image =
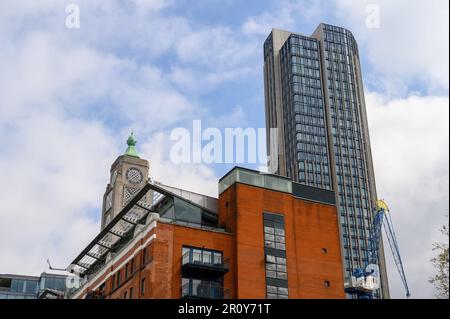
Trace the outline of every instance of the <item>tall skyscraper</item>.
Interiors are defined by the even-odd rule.
[[[265,100],[267,137],[270,172],[289,177],[299,183],[335,191],[340,217],[340,233],[345,279],[349,282],[352,271],[356,268],[364,266],[375,202],[377,198],[362,79],[358,46],[351,32],[343,28],[321,23],[311,36],[273,29],[264,44],[264,64]],[[381,286],[378,297],[389,298],[388,284],[382,244],[379,259]],[[270,128],[277,128],[277,134],[270,134]]]

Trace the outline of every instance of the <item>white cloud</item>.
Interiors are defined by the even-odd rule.
[[[153,179],[167,185],[180,188],[215,197],[218,197],[218,179],[211,168],[204,164],[174,164],[170,159],[170,149],[174,142],[170,140],[168,134],[160,132],[151,136],[148,140],[144,142],[141,148],[142,153],[142,157],[148,159],[150,163],[150,174]]]
[[[279,28],[308,35],[312,33],[313,29],[321,22],[339,25],[347,28],[353,32],[359,45],[361,56],[370,63],[372,73],[365,72],[364,81],[393,96],[406,96],[411,87],[424,88],[425,93],[436,94],[448,94],[449,64],[449,3],[445,0],[426,1],[420,0],[372,0],[296,1],[284,0],[277,2],[271,10],[258,15],[249,17],[242,25],[242,33],[253,36],[266,37],[272,28]],[[367,28],[366,21],[369,14],[366,10],[368,4],[378,6],[380,14],[380,28]]]
[[[413,298],[433,298],[432,286],[427,282],[434,272],[430,261],[433,254],[432,243],[440,239],[439,228],[445,221],[448,214],[449,192],[449,97],[429,97],[411,96],[405,99],[389,100],[376,93],[368,93],[366,99],[377,185],[378,196],[385,199],[390,207],[400,249]],[[404,298],[403,288],[386,242],[385,249],[387,258],[391,293],[394,298]]]
[[[172,5],[174,1],[172,0],[132,0],[132,3],[139,7],[141,7],[146,10],[157,11],[159,11]]]
[[[223,84],[232,82],[237,83],[246,81],[250,78],[254,78],[255,74],[260,74],[254,65],[249,66],[241,65],[224,70],[210,69],[202,70],[198,68],[177,66],[172,67],[168,76],[173,84],[178,88],[187,94],[197,96],[199,96],[216,88]]]
[[[45,260],[49,256],[54,267],[65,267],[98,231],[102,195],[108,178],[109,167],[117,155],[123,152],[116,143],[116,138],[124,138],[132,128],[142,136],[164,128],[195,114],[198,108],[174,87],[161,69],[153,65],[151,60],[138,61],[132,57],[110,54],[104,45],[92,44],[93,38],[102,39],[101,31],[87,28],[95,23],[83,20],[99,10],[108,11],[114,3],[88,10],[88,2],[81,3],[82,29],[92,33],[87,39],[77,38],[59,23],[64,20],[64,8],[52,1],[42,1],[42,7],[31,1],[27,6],[12,1],[8,10],[0,10],[1,20],[0,37],[2,41],[0,54],[0,134],[7,143],[0,144],[0,165],[5,181],[0,197],[2,208],[0,212],[0,272],[36,274],[45,269]],[[116,8],[117,22],[132,19],[133,13],[125,19],[119,19],[120,10]],[[105,28],[120,28],[121,24],[112,23]],[[6,3],[1,2],[2,9],[8,7]],[[133,35],[135,39],[140,38],[138,33]]]
[[[249,123],[245,109],[242,105],[236,105],[234,108],[230,109],[229,113],[224,114],[220,116],[216,116],[207,120],[207,123],[203,124],[210,127],[223,128],[230,128],[234,126],[243,128],[245,129],[249,127],[250,123]]]
[[[369,80],[374,84],[394,95],[400,93],[404,94],[408,87],[418,82],[430,92],[448,91],[449,67],[449,2],[445,0],[426,1],[420,0],[399,0],[395,1],[387,0],[337,0],[335,13],[349,29],[353,31],[362,50],[372,64],[376,72]],[[368,3],[378,6],[380,14],[380,29],[367,28],[365,21],[368,15],[365,10]]]
[[[236,81],[259,74],[261,67],[260,63],[253,58],[260,53],[260,43],[253,38],[242,38],[240,32],[227,27],[219,27],[206,28],[199,30],[193,30],[181,36],[174,46],[179,60],[179,64],[172,67],[170,76],[174,83],[192,93],[203,93],[225,82]]]
[[[3,106],[0,110],[2,121],[11,121],[21,116],[24,112],[37,114],[43,112],[67,112],[73,115],[82,116],[98,112],[101,117],[121,123],[130,123],[143,133],[169,125],[181,120],[189,113],[194,113],[194,106],[180,93],[174,88],[159,69],[150,64],[139,65],[133,61],[119,58],[109,54],[104,54],[81,45],[67,47],[51,34],[43,32],[30,32],[23,41],[0,53],[0,58],[4,63],[3,71],[0,75],[0,94]]]
[[[78,0],[74,3],[79,6],[80,18],[80,29],[68,29],[64,23],[68,15],[65,11],[66,7],[70,2],[50,0],[35,1],[31,0],[16,1],[12,0],[5,0],[0,3],[0,30],[4,31],[1,38],[7,43],[20,40],[30,31],[38,32],[40,31],[49,32],[69,47],[82,44],[104,53],[115,52],[126,53],[127,57],[137,58],[147,61],[152,58],[158,57],[167,52],[181,36],[189,32],[189,21],[183,17],[166,14],[162,14],[163,9],[169,8],[174,4],[174,0],[133,0],[131,4],[119,0],[101,1]]]
[[[317,25],[320,15],[329,4],[329,1],[317,0],[294,1],[292,0],[282,0],[277,2],[275,8],[269,12],[264,12],[257,16],[249,17],[242,26],[242,33],[249,35],[255,35],[265,37],[267,37],[273,28],[282,29],[294,32],[303,33],[302,27],[314,20]]]
[[[116,152],[115,144],[108,131],[99,123],[80,120],[71,120],[51,114],[24,116],[20,120],[9,125],[7,138],[8,143],[0,148],[0,168],[3,173],[4,182],[0,196],[2,207],[0,211],[0,260],[1,272],[20,273],[35,273],[44,268],[46,258],[50,257],[56,266],[65,266],[73,256],[75,251],[98,231],[97,216],[90,215],[89,211],[98,207],[100,195],[108,178],[103,172],[107,172],[110,160]]]
[[[203,83],[210,86],[235,78],[249,71],[242,61],[252,56],[251,45],[241,52],[241,44],[233,39],[231,30],[216,27],[212,38],[205,30],[195,31],[183,17],[158,15],[158,11],[168,7],[173,1],[135,1],[136,7],[124,12],[119,1],[97,2],[80,1],[81,29],[76,31],[64,28],[65,11],[62,2],[49,0],[40,2],[0,2],[2,49],[0,53],[0,135],[8,138],[8,143],[0,144],[0,166],[9,185],[1,193],[2,208],[0,215],[0,272],[37,274],[45,268],[45,261],[48,256],[56,267],[65,267],[98,230],[102,195],[108,178],[109,166],[121,151],[115,140],[124,137],[133,129],[140,137],[153,136],[142,144],[143,156],[150,160],[153,176],[163,183],[217,196],[217,180],[212,169],[204,165],[174,165],[167,161],[168,152],[167,135],[154,133],[191,118],[198,118],[207,113],[178,89],[181,85],[172,76],[153,64],[153,59],[170,49],[182,45],[194,55],[197,48],[189,47],[187,39],[194,41],[204,49],[207,41],[215,43],[210,53],[215,59],[211,65],[203,54],[204,64],[197,64],[192,57],[181,52],[173,68],[183,68],[200,78],[207,79]],[[221,46],[232,43],[228,50],[221,52]],[[194,66],[205,68],[199,73]]]

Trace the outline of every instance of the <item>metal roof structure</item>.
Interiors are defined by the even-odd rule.
[[[67,271],[78,274],[83,277],[83,276],[94,273],[102,267],[106,262],[107,256],[109,252],[117,252],[129,242],[133,238],[135,229],[139,225],[145,225],[147,217],[150,213],[157,212],[166,197],[172,198],[176,197],[190,204],[200,208],[207,213],[217,216],[217,212],[214,212],[209,209],[179,195],[173,193],[153,182],[149,182],[135,195],[113,219],[87,246],[72,262],[67,268]],[[145,201],[149,193],[152,196],[151,205]]]
[[[37,299],[63,299],[64,297],[64,293],[60,291],[46,288],[38,297]]]

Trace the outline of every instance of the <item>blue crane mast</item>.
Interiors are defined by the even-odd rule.
[[[410,293],[399,250],[392,222],[387,205],[383,200],[378,200],[376,203],[376,213],[372,222],[372,227],[369,236],[368,247],[366,255],[366,263],[364,268],[355,269],[352,276],[350,285],[346,285],[345,290],[347,293],[356,295],[358,299],[373,299],[374,293],[380,286],[378,259],[379,246],[381,242],[382,227],[384,224],[384,230],[390,246],[393,256],[396,265],[406,292],[406,296],[410,298]]]

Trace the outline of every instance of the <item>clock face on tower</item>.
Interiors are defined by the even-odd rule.
[[[134,168],[129,168],[126,172],[126,177],[128,181],[129,182],[133,184],[137,184],[141,183],[143,179],[143,175],[141,171],[139,169],[132,167]]]

